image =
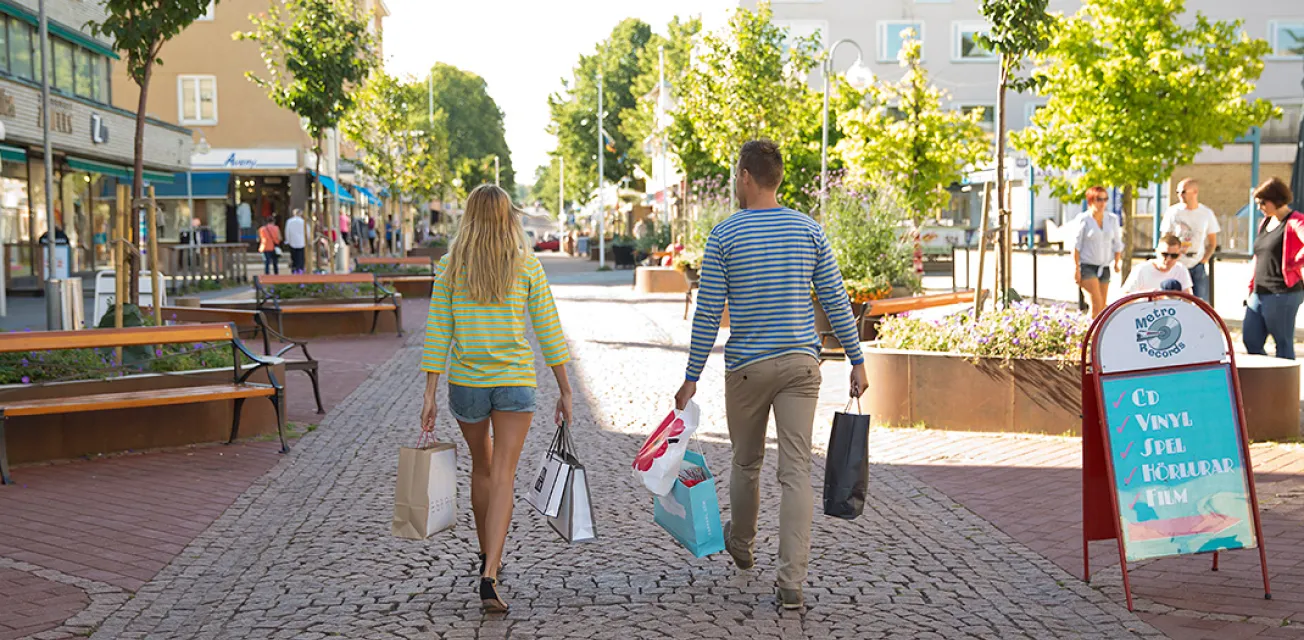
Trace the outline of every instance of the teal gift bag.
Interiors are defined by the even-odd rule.
[[[668,495],[654,497],[654,521],[668,532],[683,546],[699,558],[725,550],[720,511],[714,479],[702,454],[689,449],[685,453],[679,475]]]

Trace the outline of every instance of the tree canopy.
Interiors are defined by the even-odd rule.
[[[502,111],[489,93],[488,84],[481,76],[444,63],[436,63],[426,81],[433,80],[435,110],[445,113],[448,141],[447,170],[443,175],[450,184],[442,184],[442,188],[450,188],[452,179],[460,177],[463,190],[469,190],[480,184],[494,182],[494,156],[499,158],[501,186],[510,193],[514,190],[516,176],[506,138]],[[426,119],[429,99],[426,82],[409,86],[409,91],[413,94],[419,119]]]

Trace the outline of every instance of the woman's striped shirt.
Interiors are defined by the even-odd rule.
[[[545,361],[550,367],[566,363],[570,357],[546,275],[536,255],[526,254],[517,283],[504,304],[479,304],[466,295],[464,277],[458,277],[456,286],[450,286],[447,278],[437,277],[433,284],[421,369],[429,373],[448,374],[449,383],[468,387],[537,386],[533,352],[525,334],[525,314],[529,315]],[[436,271],[442,276],[448,262],[445,255]]]
[[[732,371],[758,361],[793,353],[806,353],[818,358],[819,350],[811,293],[812,285],[851,364],[860,364],[863,358],[850,302],[828,240],[819,224],[803,213],[787,209],[741,210],[720,223],[710,233],[702,262],[697,311],[694,317],[686,380],[698,380],[715,341],[726,299],[730,310],[730,336],[725,348],[726,371]]]

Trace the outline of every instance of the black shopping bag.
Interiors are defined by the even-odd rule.
[[[866,496],[869,471],[868,448],[868,438],[871,416],[867,414],[849,413],[850,405],[849,401],[846,410],[835,414],[827,452],[824,486],[824,514],[850,520],[862,514]],[[859,412],[859,400],[856,408]]]

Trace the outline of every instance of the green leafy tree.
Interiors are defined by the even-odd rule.
[[[705,34],[690,70],[682,77],[671,140],[691,180],[727,175],[741,145],[750,139],[767,138],[777,142],[785,153],[786,175],[781,196],[793,206],[805,207],[811,203],[809,186],[818,176],[821,99],[806,83],[821,54],[817,37],[789,38],[788,30],[774,23],[768,3],[762,3],[756,11],[736,9],[724,34]]]
[[[103,5],[107,16],[103,22],[89,24],[91,31],[112,40],[115,49],[125,54],[128,74],[139,87],[139,97],[135,120],[134,141],[134,171],[132,187],[133,201],[143,196],[143,149],[147,110],[146,106],[154,66],[163,64],[160,54],[164,45],[197,19],[205,14],[210,4],[216,4],[219,0],[171,0],[164,2],[153,0],[104,0]],[[135,300],[139,294],[139,257],[128,251],[128,299]],[[127,225],[133,246],[139,246],[140,240],[137,209],[133,206],[131,220]]]
[[[377,69],[358,93],[354,107],[340,123],[342,133],[357,146],[360,153],[360,162],[366,172],[398,193],[423,197],[435,194],[444,180],[448,151],[446,116],[440,109],[429,115],[425,101],[425,84],[413,81],[403,82]]]
[[[359,86],[377,65],[374,41],[368,29],[368,18],[360,13],[352,0],[285,0],[284,4],[272,3],[267,13],[250,16],[254,29],[248,32],[236,32],[233,38],[258,42],[267,70],[266,76],[247,70],[246,77],[265,90],[274,103],[299,115],[313,144],[316,157],[315,173],[319,175],[325,132],[335,127],[353,107]],[[308,246],[313,246],[312,232],[320,212],[320,200],[315,197],[308,225]],[[316,251],[308,251],[309,260],[314,260]]]
[[[667,114],[673,110],[673,96],[689,66],[694,44],[702,29],[700,16],[684,20],[676,16],[666,27],[667,35],[653,34],[647,44],[639,53],[640,74],[633,81],[632,93],[637,99],[636,107],[620,114],[620,130],[631,144],[630,152],[636,163],[650,176],[653,172],[650,157],[644,150],[651,138],[659,133],[666,122],[658,123],[659,105],[662,97],[658,87],[661,77],[661,50],[664,46]]]
[[[652,38],[651,27],[639,19],[629,18],[619,23],[607,38],[597,45],[594,53],[580,56],[572,79],[563,79],[563,90],[549,97],[550,122],[547,131],[557,137],[557,147],[552,155],[566,160],[566,197],[577,200],[586,199],[596,185],[598,144],[597,111],[598,100],[597,77],[600,72],[603,77],[603,107],[606,112],[603,122],[609,144],[603,146],[604,179],[608,182],[619,182],[624,178],[634,179],[634,169],[642,158],[641,139],[631,139],[626,120],[636,116],[640,94],[636,93],[635,82],[643,73],[642,55]]]
[[[1033,126],[1013,136],[1016,147],[1026,149],[1038,166],[1068,173],[1049,178],[1055,196],[1079,196],[1093,183],[1123,188],[1125,255],[1131,256],[1134,246],[1134,193],[1138,187],[1168,178],[1176,167],[1190,163],[1203,147],[1219,148],[1279,113],[1268,101],[1246,99],[1263,70],[1262,58],[1270,51],[1267,43],[1240,31],[1241,22],[1212,21],[1198,12],[1192,21],[1185,14],[1183,0],[1086,0],[1075,17],[1055,16],[1048,47],[1039,55],[1032,75],[1048,104],[1034,115]],[[1124,260],[1123,277],[1128,275],[1131,260]]]
[[[857,189],[872,186],[883,177],[897,189],[915,227],[915,271],[922,274],[922,251],[918,230],[924,222],[936,216],[949,200],[948,186],[962,179],[965,167],[976,163],[990,150],[988,136],[981,128],[981,109],[966,113],[942,108],[947,93],[930,84],[921,60],[921,42],[907,29],[899,58],[905,73],[898,82],[879,82],[865,90],[863,105],[839,115],[838,120],[843,136],[831,152],[844,163],[846,184]],[[854,91],[843,81],[840,86],[843,92]]]
[[[477,185],[494,182],[494,156],[499,158],[500,184],[511,194],[515,187],[515,172],[506,138],[502,111],[489,93],[486,81],[478,75],[444,63],[437,63],[431,70],[428,82],[433,80],[433,103],[436,110],[446,113],[448,138],[448,157],[441,191],[455,192],[459,195],[472,189]],[[421,117],[425,119],[428,108],[429,98],[425,82],[412,87]],[[453,179],[460,179],[462,187],[456,190],[452,185]]]

